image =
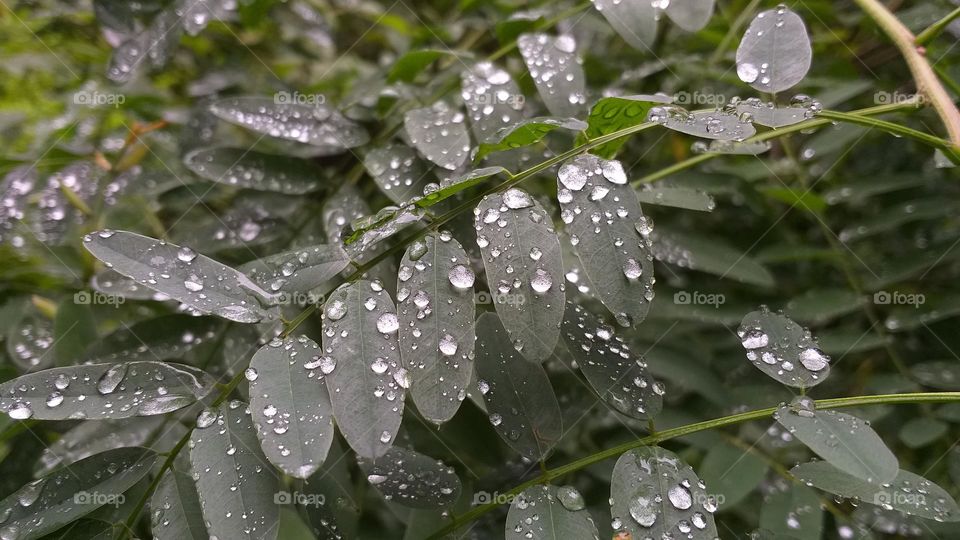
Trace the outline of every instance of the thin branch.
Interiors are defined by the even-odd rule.
[[[918,34],[915,40],[916,45],[920,46],[924,46],[938,36],[952,22],[960,16],[960,6],[947,15],[930,26]]]

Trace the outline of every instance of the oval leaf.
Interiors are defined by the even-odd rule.
[[[549,215],[530,195],[512,187],[505,192],[487,195],[474,210],[477,241],[482,253],[487,279],[491,292],[496,293],[495,306],[515,345],[531,361],[542,361],[551,355],[559,337],[559,328],[563,315],[565,298],[561,249]]]
[[[550,117],[537,117],[519,121],[509,126],[502,128],[493,135],[488,142],[481,143],[474,159],[481,160],[490,153],[525,147],[539,142],[549,133],[557,129],[562,129],[577,132],[587,128],[587,124],[574,118]]]
[[[760,514],[760,527],[782,537],[795,538],[799,540],[819,540],[823,537],[822,533],[824,518],[824,513],[821,509],[821,501],[816,491],[804,485],[794,482],[788,489],[771,494],[765,499]]]
[[[743,319],[737,333],[746,352],[747,358],[759,369],[782,384],[800,388],[810,388],[824,381],[830,373],[830,357],[823,353],[809,331],[785,316],[762,309],[747,314]]]
[[[465,126],[463,113],[443,101],[438,101],[432,106],[408,111],[404,117],[404,126],[410,141],[425,158],[443,168],[449,170],[457,170],[466,160],[471,149],[469,135]]]
[[[678,266],[692,269],[764,287],[771,287],[775,284],[773,276],[767,269],[745,254],[739,251],[722,240],[701,234],[693,235],[659,227],[649,232],[652,243],[653,256],[658,260]]]
[[[172,314],[137,322],[130,326],[123,326],[92,345],[84,354],[82,360],[91,363],[102,363],[126,361],[179,359],[196,347],[215,338],[223,322],[213,317],[199,317],[181,314]]]
[[[549,540],[563,538],[574,540],[599,539],[599,533],[589,511],[585,510],[585,503],[581,494],[571,486],[535,485],[528,488],[514,498],[507,515],[505,529],[505,539],[510,540]]]
[[[587,121],[588,125],[584,134],[586,138],[578,139],[578,144],[589,140],[643,123],[647,120],[650,110],[659,104],[668,104],[672,102],[671,97],[661,94],[655,95],[634,95],[607,97],[598,100],[592,107]],[[593,148],[590,152],[594,154],[608,159],[614,157],[622,145],[626,143],[627,138],[623,137]],[[624,6],[629,2],[621,2]]]
[[[563,117],[577,117],[583,114],[586,101],[585,78],[582,66],[582,60],[576,53],[576,42],[573,36],[566,34],[554,37],[543,33],[523,34],[518,37],[518,49],[524,60],[540,95],[551,114]]]
[[[480,62],[461,73],[461,94],[471,121],[471,128],[476,140],[481,143],[492,142],[501,128],[513,125],[520,121],[523,116],[522,111],[525,99],[518,86],[508,72],[489,62]]]
[[[275,254],[246,264],[238,268],[264,290],[269,290],[273,294],[281,293],[280,304],[291,300],[284,295],[307,292],[326,284],[348,267],[351,261],[347,253],[337,244],[319,244]]]
[[[374,460],[360,457],[357,462],[367,476],[367,480],[381,492],[386,500],[412,508],[437,508],[450,506],[460,497],[461,483],[453,469],[442,462],[412,450],[396,446],[388,449],[386,453]]]
[[[735,111],[725,110],[711,110],[689,111],[677,106],[670,105],[651,108],[648,118],[651,122],[656,122],[671,130],[707,139],[731,141],[741,141],[754,135],[756,131],[752,124],[743,120]]]
[[[643,321],[654,297],[653,285],[655,281],[652,255],[648,238],[638,233],[635,224],[645,220],[635,194],[619,161],[607,161],[585,153],[565,163],[558,171],[558,198],[562,210],[561,215],[571,242],[593,291],[622,326],[633,326]]]
[[[47,474],[61,467],[67,466],[93,455],[113,449],[148,445],[151,438],[158,434],[165,421],[164,416],[152,416],[154,417],[132,419],[82,422],[62,435],[58,440],[44,449],[35,467],[35,476],[39,477]]]
[[[289,476],[305,479],[312,475],[325,460],[334,436],[332,408],[324,379],[324,368],[329,369],[331,359],[321,355],[320,346],[305,336],[275,338],[255,353],[245,374],[249,382],[251,416],[256,426],[262,449],[269,460]]]
[[[399,323],[393,301],[378,283],[364,280],[342,286],[331,295],[324,308],[323,331],[323,350],[332,362],[326,377],[326,382],[338,426],[350,446],[361,456],[374,459],[385,454],[394,441],[401,422],[406,388],[410,386],[410,375],[401,365],[397,334]]]
[[[654,2],[645,0],[594,0],[593,4],[618,34],[629,44],[638,50],[645,52],[651,52],[657,35],[659,11]]]
[[[478,388],[483,396],[491,423],[507,444],[524,456],[534,461],[544,460],[562,435],[562,421],[558,402],[546,373],[539,364],[524,361],[512,345],[498,315],[489,312],[481,315],[477,322],[476,370],[478,377]]]
[[[194,151],[184,156],[184,164],[198,176],[211,181],[243,188],[295,195],[303,194],[318,190],[321,186],[320,182],[321,172],[310,160],[288,156],[273,155],[242,148],[208,148]]]
[[[670,0],[665,11],[668,17],[678,26],[687,31],[692,32],[699,31],[707,25],[713,13],[715,0]]]
[[[424,195],[424,188],[433,181],[426,165],[419,158],[415,150],[405,145],[392,143],[385,146],[370,150],[364,158],[364,164],[367,171],[376,182],[381,191],[397,204],[402,204],[415,197],[420,197]]]
[[[453,418],[465,396],[473,367],[475,301],[473,285],[475,278],[468,256],[461,245],[446,231],[437,235],[428,235],[408,248],[399,268],[397,289],[400,351],[403,364],[411,379],[411,397],[422,415],[437,425]]]
[[[246,404],[235,401],[221,405],[217,411],[206,411],[213,417],[207,422],[199,422],[190,439],[190,461],[203,514],[210,536],[229,539],[273,539],[277,537],[279,508],[275,498],[279,488],[277,474],[269,465],[261,450]]]
[[[155,540],[205,540],[209,537],[201,510],[201,505],[194,479],[190,472],[190,464],[186,454],[181,454],[182,459],[178,458],[164,474],[150,500],[151,516],[151,531]]]
[[[681,537],[693,540],[711,540],[718,537],[713,514],[717,506],[716,500],[708,492],[692,468],[671,452],[657,447],[644,447],[628,451],[621,455],[616,464],[611,478],[611,510],[614,534],[628,534],[635,538],[652,538]]]
[[[810,41],[805,24],[799,16],[784,5],[759,13],[750,24],[739,45],[736,55],[737,73],[740,79],[759,91],[769,93],[776,93],[795,86],[805,77],[811,65],[812,53]]]
[[[202,371],[188,366],[170,363],[145,361],[113,364],[92,364],[52,369],[25,375],[0,385],[0,408],[16,419],[58,420],[73,419],[118,419],[169,413],[191,404],[208,394],[213,387],[214,379]]]
[[[214,314],[238,322],[249,323],[258,322],[270,316],[261,306],[261,300],[269,299],[269,294],[258,287],[248,278],[236,270],[198,253],[187,247],[183,247],[130,232],[104,230],[84,237],[84,247],[110,268],[148,287],[190,306],[203,313]]]

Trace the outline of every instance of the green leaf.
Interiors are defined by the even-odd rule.
[[[683,0],[675,2],[670,2],[664,11],[670,19],[681,28],[689,32],[696,32],[704,28],[708,23],[713,13],[715,0]]]
[[[54,347],[54,355],[58,365],[67,365],[75,363],[78,359],[78,352],[83,351],[92,343],[98,342],[99,337],[93,312],[88,304],[78,303],[76,297],[69,297],[58,305],[57,312],[53,325]]]
[[[919,417],[907,421],[901,428],[898,434],[900,440],[907,446],[914,449],[921,448],[935,442],[946,434],[949,426],[945,423],[936,419],[927,417]]]
[[[384,455],[393,443],[401,422],[406,388],[410,386],[411,375],[402,367],[397,335],[399,324],[394,303],[378,282],[360,281],[340,286],[325,303],[323,326],[323,351],[335,364],[325,377],[338,427],[357,455],[374,459]]]
[[[269,465],[263,454],[246,404],[238,401],[221,404],[216,411],[208,411],[214,416],[204,428],[204,422],[198,422],[198,428],[192,432],[190,442],[190,461],[203,514],[209,535],[227,539],[273,539],[277,537],[279,510],[276,496],[279,487],[277,474]]]
[[[31,540],[52,532],[105,505],[122,501],[123,493],[147,475],[158,458],[150,449],[136,447],[109,450],[84,459],[66,468],[54,472],[24,486],[0,502],[0,515],[5,516],[0,531],[6,535],[17,540]]]
[[[745,315],[737,332],[749,360],[759,369],[782,384],[793,387],[810,388],[822,382],[828,377],[830,370],[830,358],[821,351],[816,341],[807,330],[783,315],[771,312],[765,308]]]
[[[858,204],[865,202],[869,198],[884,194],[912,188],[922,185],[927,181],[922,175],[906,174],[888,174],[872,175],[866,178],[857,178],[851,179],[836,187],[831,189],[824,193],[825,200],[831,205],[847,203]]]
[[[459,498],[461,490],[461,482],[452,468],[438,460],[409,449],[395,446],[388,449],[385,454],[373,460],[359,457],[358,462],[368,481],[389,501],[412,508],[432,508],[449,507]]]
[[[463,55],[463,53],[453,51],[449,49],[416,49],[408,52],[399,57],[393,64],[387,75],[387,82],[392,83],[399,81],[411,83],[422,71],[439,58],[446,56],[458,57]]]
[[[922,221],[931,221],[945,218],[956,213],[960,206],[951,201],[945,201],[937,197],[936,199],[920,199],[897,204],[886,208],[878,214],[861,222],[852,224],[841,230],[838,236],[842,242],[847,243],[858,241],[881,234],[900,229],[909,224]]]
[[[506,519],[505,536],[506,540],[546,540],[563,538],[574,539],[595,539],[599,537],[597,527],[585,505],[583,497],[573,486],[533,485],[516,496],[511,503]]]
[[[655,229],[649,234],[652,241],[652,251],[655,258],[663,262],[712,274],[763,287],[773,287],[775,283],[773,277],[767,269],[748,256],[720,239],[700,234],[694,235],[660,227]]]
[[[706,139],[732,141],[740,141],[754,135],[756,131],[752,124],[742,120],[740,116],[733,111],[723,110],[710,110],[688,111],[681,107],[673,105],[662,105],[651,108],[648,119],[674,131]]]
[[[646,122],[651,109],[659,104],[671,103],[672,99],[664,95],[630,95],[626,96],[606,97],[597,101],[591,108],[583,136],[579,137],[577,142],[581,143]],[[626,141],[625,137],[593,148],[590,152],[601,157],[608,159],[613,158]],[[616,5],[625,5],[632,4],[621,2]],[[606,4],[611,0],[605,0]]]
[[[478,244],[481,249],[488,285],[491,292],[497,295],[494,299],[496,311],[504,322],[513,344],[530,361],[542,361],[551,355],[559,337],[559,328],[564,309],[563,266],[560,245],[549,214],[527,193],[512,187],[505,192],[487,195],[474,210]]]
[[[473,285],[475,278],[470,259],[458,241],[445,231],[438,235],[430,234],[410,245],[403,257],[399,271],[397,287],[400,352],[404,367],[411,378],[410,395],[418,410],[427,420],[439,424],[450,420],[459,408],[470,380],[473,367],[475,300]]]
[[[264,290],[269,290],[274,294],[281,293],[280,304],[296,298],[287,298],[287,296],[307,292],[327,284],[349,266],[351,261],[349,256],[339,244],[317,244],[271,255],[242,265],[237,269],[246,275]]]
[[[932,324],[938,321],[955,317],[960,314],[960,294],[950,293],[943,293],[935,296],[928,300],[923,293],[901,293],[902,305],[892,310],[884,322],[886,329],[892,332],[901,332],[913,330]],[[887,292],[887,299],[892,298],[891,293]]]
[[[644,447],[631,450],[620,456],[612,472],[610,498],[614,533],[639,538],[681,535],[691,540],[713,539],[718,537],[713,513],[717,508],[717,501],[703,485],[692,468],[670,451],[657,447]]]
[[[854,416],[832,410],[816,411],[811,398],[805,396],[795,399],[792,404],[781,406],[773,417],[794,436],[825,460],[845,473],[867,481],[881,484],[890,482],[896,477],[899,470],[898,460],[867,422]]]
[[[782,6],[777,8],[759,13],[753,20],[747,29],[739,45],[736,55],[737,73],[740,79],[759,91],[773,94],[786,90],[798,84],[805,76],[810,69],[812,54],[810,39],[804,22],[796,13]]]
[[[910,369],[913,378],[922,385],[943,390],[960,390],[960,363],[955,360],[941,360],[937,361],[931,361],[913,365]]]
[[[222,326],[222,321],[213,317],[198,317],[181,314],[171,314],[137,322],[129,326],[124,324],[115,331],[96,342],[80,358],[74,359],[94,363],[179,359],[201,344],[215,339],[216,333]]]
[[[563,117],[577,117],[585,113],[586,91],[586,78],[581,65],[582,61],[576,51],[576,40],[572,35],[566,34],[554,36],[543,33],[520,34],[517,40],[517,47],[528,69],[543,102],[552,115]]]
[[[508,178],[513,178],[508,170],[500,166],[493,166],[476,169],[468,172],[462,175],[441,181],[439,189],[428,194],[416,201],[416,205],[422,207],[430,207],[459,193],[474,186],[478,185],[488,178],[495,175],[502,174]]]
[[[426,164],[420,160],[415,150],[405,145],[393,143],[371,149],[364,158],[364,164],[368,173],[377,183],[383,193],[397,204],[402,204],[415,197],[420,197],[424,195],[424,188],[433,181]]]
[[[614,329],[588,313],[581,307],[568,300],[562,327],[562,333],[567,343],[567,347],[580,369],[599,396],[615,410],[632,418],[647,419],[655,417],[662,408],[663,386],[650,376],[644,359],[630,349],[619,336],[614,336]]]
[[[711,212],[717,207],[713,197],[706,193],[690,189],[673,187],[655,186],[645,184],[636,191],[637,198],[643,203],[707,212]]]
[[[889,486],[868,482],[845,473],[826,462],[811,462],[798,465],[790,470],[791,474],[808,485],[839,496],[921,517],[932,519],[942,522],[951,522],[960,521],[960,508],[951,496],[939,486],[920,476],[901,469]]]
[[[866,299],[861,295],[849,289],[839,288],[819,288],[809,290],[799,296],[793,298],[786,305],[784,310],[786,314],[793,319],[801,322],[820,325],[860,309],[866,304]]]
[[[55,350],[51,350],[55,341],[55,323],[31,307],[26,307],[26,312],[19,314],[15,323],[6,328],[5,342],[7,354],[14,365],[24,372],[42,370],[55,365]]]
[[[481,143],[473,160],[479,161],[491,153],[512,149],[520,148],[534,144],[540,141],[548,134],[557,129],[562,129],[575,132],[581,131],[587,128],[587,124],[574,118],[552,117],[537,117],[520,121],[500,129],[491,136],[488,142]]]
[[[774,188],[764,188],[758,189],[766,196],[783,202],[799,209],[814,212],[821,212],[827,207],[827,203],[818,195],[808,190],[772,187]]]
[[[300,195],[315,191],[322,187],[321,181],[322,171],[310,160],[288,156],[268,154],[243,148],[205,148],[191,152],[184,157],[184,164],[193,172],[202,178],[218,183],[249,189],[295,195]]]
[[[486,312],[477,321],[476,369],[478,377],[478,388],[483,396],[491,423],[497,432],[509,446],[530,460],[537,461],[545,459],[563,435],[561,413],[558,402],[546,373],[539,364],[524,360],[513,346],[500,319],[495,313]]]
[[[640,233],[636,224],[647,222],[619,161],[607,161],[585,153],[567,162],[559,169],[557,186],[562,220],[592,290],[622,326],[632,326],[643,322],[653,299],[654,268],[649,239]]]
[[[307,501],[323,501],[324,504],[307,504],[302,506],[303,513],[318,539],[356,538],[360,512],[358,496],[348,468],[349,460],[337,438],[331,446],[327,459],[318,471],[310,479],[299,486],[300,491]]]
[[[190,306],[203,313],[214,314],[237,322],[254,323],[270,317],[261,306],[261,300],[269,299],[270,295],[258,287],[248,278],[236,270],[207,257],[196,253],[192,249],[126,231],[103,230],[84,237],[84,247],[92,254],[114,270],[154,290]]]
[[[767,463],[751,451],[745,450],[726,444],[711,447],[706,454],[700,466],[700,477],[709,487],[709,491],[717,497],[718,509],[722,511],[734,508],[763,482],[769,469]]]
[[[464,120],[464,115],[459,109],[453,107],[444,101],[438,101],[431,106],[407,111],[404,116],[404,127],[411,143],[425,158],[444,169],[455,171],[467,161],[471,147],[470,138]]]
[[[369,136],[363,127],[344,117],[337,110],[322,103],[317,103],[309,105],[289,102],[289,99],[281,99],[284,93],[278,93],[275,98],[259,97],[240,97],[217,100],[210,105],[210,111],[219,118],[257,133],[278,139],[303,143],[316,147],[317,155],[338,154],[348,149],[366,144],[369,140]]]
[[[488,143],[495,139],[498,131],[503,127],[514,125],[522,120],[525,99],[518,86],[509,73],[490,62],[480,62],[461,72],[461,93],[471,121],[471,129],[476,140],[481,143]]]
[[[202,513],[200,500],[194,480],[191,475],[190,464],[186,454],[182,454],[164,474],[150,500],[151,520],[151,532],[156,540],[203,540],[209,537]]]
[[[245,375],[249,382],[251,414],[263,452],[271,462],[289,476],[305,479],[312,475],[325,460],[334,436],[332,407],[324,379],[325,369],[331,369],[332,359],[323,355],[319,345],[304,335],[294,337],[276,338],[258,350],[251,360]]]
[[[824,513],[821,509],[822,504],[816,491],[802,484],[794,483],[785,490],[776,492],[766,497],[760,512],[760,527],[769,531],[775,535],[798,540],[821,540],[824,521]]]
[[[151,438],[155,436],[166,420],[161,415],[152,417],[118,420],[84,421],[65,433],[56,441],[43,450],[34,468],[36,478],[43,476],[52,471],[69,465],[96,454],[114,449],[148,445]]]
[[[51,369],[25,375],[0,385],[0,408],[16,419],[58,420],[73,419],[120,419],[135,416],[149,416],[168,413],[184,407],[207,395],[213,387],[214,379],[199,369],[179,364],[145,361],[113,364],[91,364]]]
[[[652,52],[657,34],[659,10],[652,2],[638,1],[597,0],[595,7],[622,39],[639,51],[646,53]]]

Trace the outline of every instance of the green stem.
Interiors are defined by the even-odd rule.
[[[822,118],[874,128],[882,130],[895,135],[911,138],[927,145],[941,150],[956,163],[960,163],[960,150],[948,141],[932,135],[897,124],[879,119],[866,117],[842,112],[825,110],[818,115]]]
[[[542,484],[608,459],[616,457],[630,450],[641,447],[656,445],[663,442],[702,431],[720,428],[754,420],[769,419],[779,407],[771,407],[745,412],[674,428],[663,430],[651,435],[612,447],[547,471],[535,478],[520,484],[505,493],[503,499],[508,500],[533,485]],[[832,409],[885,404],[951,402],[960,401],[960,392],[929,392],[862,396],[816,400],[816,408],[821,409]],[[431,535],[428,539],[439,539],[500,506],[496,501],[472,508],[448,525]]]
[[[916,45],[920,46],[924,46],[938,36],[952,22],[960,16],[960,6],[918,34],[915,40]]]

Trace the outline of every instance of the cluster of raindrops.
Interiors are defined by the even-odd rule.
[[[370,150],[364,158],[364,164],[367,171],[373,178],[384,193],[397,204],[403,204],[412,198],[423,195],[426,188],[431,182],[426,164],[421,161],[414,150],[408,146],[401,144],[391,143],[384,146]]]
[[[756,130],[751,123],[752,119],[749,113],[738,113],[736,108],[728,104],[718,107],[712,111],[690,111],[675,105],[661,105],[652,108],[648,114],[648,120],[659,124],[669,129],[699,137],[716,140],[741,141],[755,134]]]
[[[72,227],[83,222],[84,216],[83,212],[71,198],[88,205],[92,204],[98,192],[98,183],[102,171],[92,163],[83,161],[71,164],[48,178],[46,185],[40,192],[36,203],[38,211],[34,217],[33,232],[38,241],[48,244],[60,244],[67,240],[68,234]],[[72,193],[69,197],[66,192]]]
[[[23,247],[25,243],[25,237],[15,230],[25,218],[28,210],[27,206],[28,202],[27,196],[32,193],[37,182],[36,173],[34,167],[22,166],[14,169],[7,173],[0,184],[0,242],[7,242],[15,248]]]
[[[564,117],[582,117],[586,102],[585,78],[582,66],[582,59],[577,55],[575,38],[570,35],[551,36],[543,33],[521,34],[518,39],[518,49],[539,92],[546,106],[553,115]]]
[[[581,512],[585,507],[585,502],[581,493],[575,488],[569,485],[557,487],[549,485],[536,485],[517,495],[512,502],[506,525],[507,538],[537,539],[555,537],[557,533],[567,532],[579,528],[580,539],[592,538],[598,540],[595,523],[588,512]],[[583,520],[582,527],[571,526],[569,531],[564,531],[564,524],[570,519]]]
[[[308,160],[287,156],[278,156],[240,148],[205,148],[191,152],[184,157],[184,164],[198,176],[212,181],[242,188],[296,195],[307,193],[316,190],[320,186],[319,173]]]
[[[741,118],[747,118],[754,123],[773,128],[779,128],[795,124],[813,118],[822,111],[823,107],[819,101],[806,94],[797,94],[791,98],[788,106],[781,107],[772,102],[765,102],[758,98],[753,97],[742,100],[738,97],[734,97],[727,103],[727,107],[737,111],[741,114]]]
[[[437,101],[432,106],[408,111],[404,117],[404,126],[411,143],[426,159],[445,169],[453,171],[458,170],[466,161],[471,151],[470,138],[465,123],[465,118],[462,112],[445,101]]]
[[[490,62],[479,62],[471,68],[462,72],[461,96],[471,119],[471,128],[476,139],[482,143],[490,142],[495,139],[499,130],[515,124],[523,118],[524,97],[508,72]]]
[[[29,314],[18,321],[14,332],[8,333],[6,346],[12,360],[16,365],[25,371],[32,371],[51,367],[55,361],[52,348],[55,340],[53,322],[46,318],[38,315]]]
[[[272,295],[280,294],[277,303],[284,304],[298,298],[287,293],[307,292],[327,282],[349,265],[349,258],[339,245],[321,244],[303,247],[269,256],[243,265],[237,269]]]
[[[802,327],[785,316],[764,309],[747,314],[737,332],[748,360],[767,374],[784,383],[792,386],[807,387],[813,386],[824,380],[829,372],[830,358],[819,347],[809,330]]]
[[[367,475],[368,482],[381,492],[386,500],[414,508],[435,508],[447,506],[453,503],[461,492],[461,483],[453,468],[440,461],[403,447],[394,446],[374,462],[364,458],[359,458],[358,462]]]

